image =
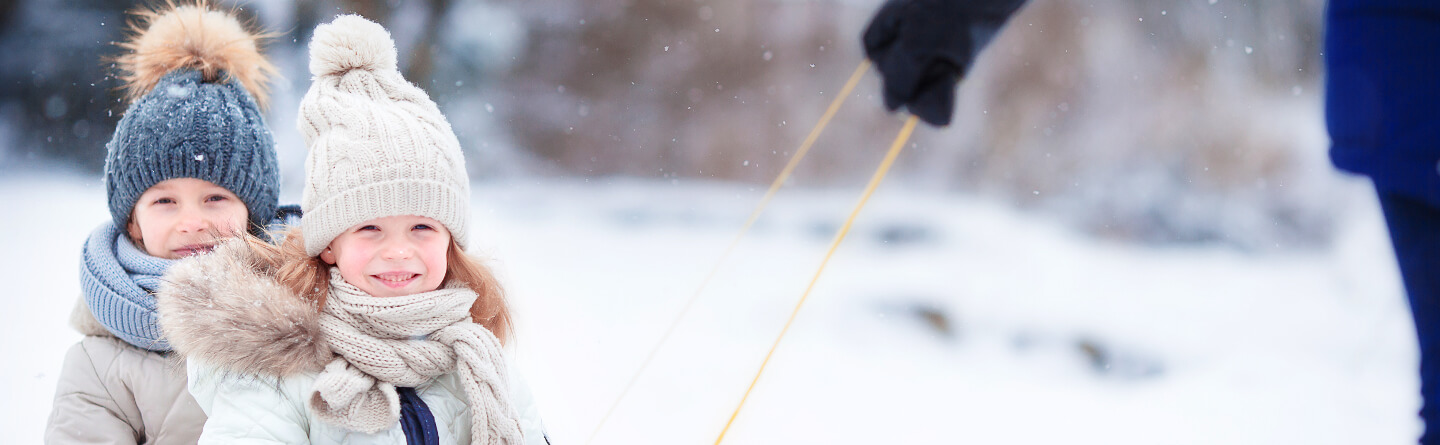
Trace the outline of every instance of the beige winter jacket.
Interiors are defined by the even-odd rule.
[[[72,346],[65,357],[45,433],[45,443],[55,445],[78,444],[145,444],[149,445],[196,444],[207,418],[187,389],[187,379],[184,364],[167,356],[135,347],[113,336],[95,321],[82,298],[72,314],[71,324],[85,336],[80,342]]]

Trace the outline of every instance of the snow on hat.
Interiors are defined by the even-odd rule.
[[[307,253],[317,256],[335,238],[350,227],[372,219],[403,214],[431,217],[444,225],[463,248],[468,224],[469,182],[460,145],[445,117],[424,91],[405,80],[397,68],[396,48],[388,32],[381,26],[356,15],[344,15],[318,27],[309,46],[311,58],[309,68],[315,79],[300,103],[299,125],[309,149],[306,165],[307,178],[302,198],[302,225]]]
[[[233,15],[201,5],[176,6],[139,12],[132,37],[119,45],[128,51],[116,61],[130,103],[108,144],[104,178],[112,221],[123,231],[141,194],[159,182],[176,178],[195,178],[205,180],[235,193],[248,209],[252,229],[258,230],[274,217],[278,205],[279,179],[274,139],[259,108],[266,98],[265,83],[277,70],[257,49],[259,36],[246,30]]]

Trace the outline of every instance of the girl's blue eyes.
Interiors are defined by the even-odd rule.
[[[427,224],[417,224],[410,229],[413,230],[434,230],[434,228]],[[373,230],[378,231],[381,229],[375,225],[367,225],[357,229],[356,231],[366,231]]]
[[[229,199],[229,197],[222,195],[212,195],[205,198],[204,202],[217,202],[224,201]],[[177,202],[172,198],[167,198],[159,198],[154,201],[153,200],[153,204],[174,204]]]

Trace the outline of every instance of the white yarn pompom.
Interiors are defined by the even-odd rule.
[[[341,15],[331,22],[317,27],[309,47],[310,53],[310,72],[316,77],[330,75],[342,75],[351,70],[360,69],[372,71],[394,71],[397,66],[397,51],[389,33],[380,25],[357,15]]]

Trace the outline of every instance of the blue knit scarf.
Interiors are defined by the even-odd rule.
[[[154,292],[159,288],[163,274],[176,261],[151,256],[140,250],[110,221],[93,231],[82,251],[80,276],[83,294],[94,318],[114,335],[132,345],[149,351],[166,352],[172,348],[164,338],[158,322]]]
[[[138,248],[110,221],[93,231],[82,250],[80,276],[83,293],[88,306],[95,319],[117,337],[136,347],[152,351],[167,352],[172,349],[158,325],[155,294],[161,284],[163,274],[177,261],[151,256]],[[299,224],[300,210],[298,206],[286,205],[279,208],[268,229],[277,232],[285,227]]]

